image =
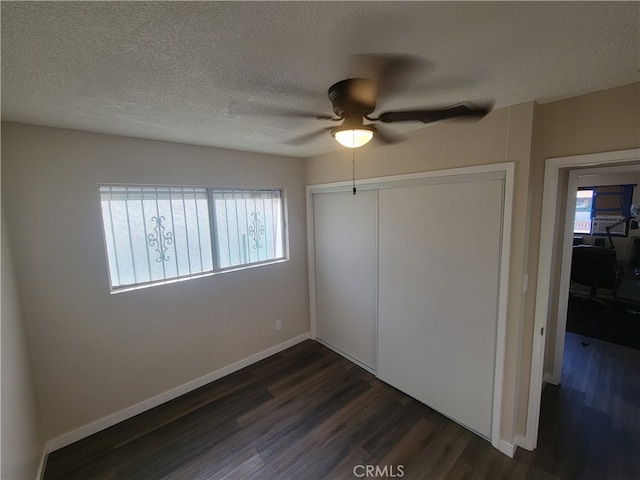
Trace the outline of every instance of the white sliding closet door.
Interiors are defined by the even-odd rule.
[[[396,387],[485,437],[491,437],[495,365],[504,180],[464,175],[457,180],[450,178],[444,183],[383,189],[379,191],[379,274],[378,375],[380,379]]]
[[[377,304],[377,191],[365,191],[353,195],[349,192],[313,194],[315,243],[315,265],[317,337],[329,345],[375,371]]]

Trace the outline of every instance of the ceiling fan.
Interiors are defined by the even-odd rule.
[[[472,105],[464,103],[444,108],[379,112],[376,118],[371,116],[376,109],[378,99],[382,93],[403,89],[406,77],[414,74],[417,69],[424,67],[425,61],[418,57],[403,55],[356,55],[363,75],[346,79],[333,84],[328,90],[328,96],[332,104],[334,116],[265,106],[249,109],[254,113],[261,113],[311,118],[341,122],[340,126],[323,128],[284,142],[293,145],[300,145],[328,132],[341,144],[350,148],[361,147],[374,138],[385,144],[397,143],[400,139],[385,132],[384,127],[371,123],[421,122],[425,124],[461,117],[480,119],[491,111],[491,105]]]

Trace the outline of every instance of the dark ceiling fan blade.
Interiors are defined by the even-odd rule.
[[[290,139],[282,143],[290,145],[301,145],[309,142],[320,136],[333,129],[335,127],[326,127],[321,129],[313,131],[303,135]]]
[[[433,63],[422,57],[404,54],[360,54],[354,56],[356,64],[355,72],[355,76],[373,79],[378,83],[380,90],[380,94],[386,94],[404,90],[413,78],[417,77],[420,73],[424,74],[433,67]]]
[[[311,118],[325,120],[330,120],[334,118],[333,116],[321,113],[313,112],[309,112],[301,110],[280,107],[255,103],[247,101],[233,100],[229,102],[227,110],[230,116],[236,117],[241,115],[280,116],[284,116],[296,118]]]
[[[491,107],[487,106],[469,106],[465,104],[441,109],[419,110],[415,110],[391,112],[385,112],[379,115],[378,120],[385,123],[412,121],[419,121],[423,123],[430,123],[449,119],[462,117],[477,118],[482,118],[491,111]]]
[[[374,139],[383,144],[388,145],[396,144],[404,141],[404,137],[401,135],[392,135],[386,128],[376,124],[375,128]]]

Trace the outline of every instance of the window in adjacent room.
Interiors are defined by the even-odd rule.
[[[593,196],[593,189],[585,189],[583,190],[578,190],[577,194],[574,224],[574,233],[585,234],[591,234],[591,228],[592,224],[591,219],[591,215]]]
[[[606,226],[610,227],[611,236],[628,236],[629,221],[621,222],[629,216],[635,184],[622,185],[581,187],[577,192],[574,226],[574,234],[607,235]]]
[[[187,187],[111,186],[100,186],[102,214],[110,280],[112,291],[119,291],[205,275],[211,273],[285,260],[286,252],[283,194],[282,190],[246,189],[216,189]]]

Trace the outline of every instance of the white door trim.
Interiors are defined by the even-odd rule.
[[[504,374],[507,309],[509,290],[509,265],[511,249],[514,174],[515,166],[514,162],[499,163],[391,176],[358,180],[357,185],[359,190],[387,188],[409,185],[461,181],[460,176],[473,175],[475,180],[483,177],[494,178],[504,177],[504,202],[498,307],[498,313],[496,337],[496,356],[494,380],[492,428],[491,440],[492,446],[502,451],[504,442],[500,439]],[[310,329],[312,340],[317,337],[316,297],[314,239],[314,219],[313,194],[341,191],[350,191],[353,185],[349,180],[306,186],[308,261],[310,307]],[[470,214],[474,213],[470,204]],[[460,217],[464,218],[464,211]]]
[[[640,161],[640,149],[631,149],[618,151],[546,159],[545,164],[542,212],[540,231],[540,242],[534,323],[534,330],[526,435],[523,447],[529,450],[535,450],[537,443],[544,370],[545,344],[546,334],[537,334],[546,328],[549,315],[552,274],[552,268],[556,261],[556,257],[561,256],[562,266],[561,277],[566,284],[569,275],[570,259],[571,244],[567,245],[567,225],[557,228],[564,228],[563,250],[559,252],[553,247],[557,229],[556,224],[558,209],[558,195],[560,171],[564,169],[603,166],[620,163],[631,163]],[[562,351],[564,347],[564,329],[561,334],[563,343],[558,346],[560,338],[556,337],[557,341],[555,347],[554,358],[562,360]],[[569,177],[575,188],[577,184],[577,174]],[[559,293],[568,297],[568,284],[565,293],[563,289]],[[546,379],[555,380],[554,375],[559,373],[555,372]],[[575,196],[575,191],[567,196]],[[566,304],[563,312],[566,316]]]

